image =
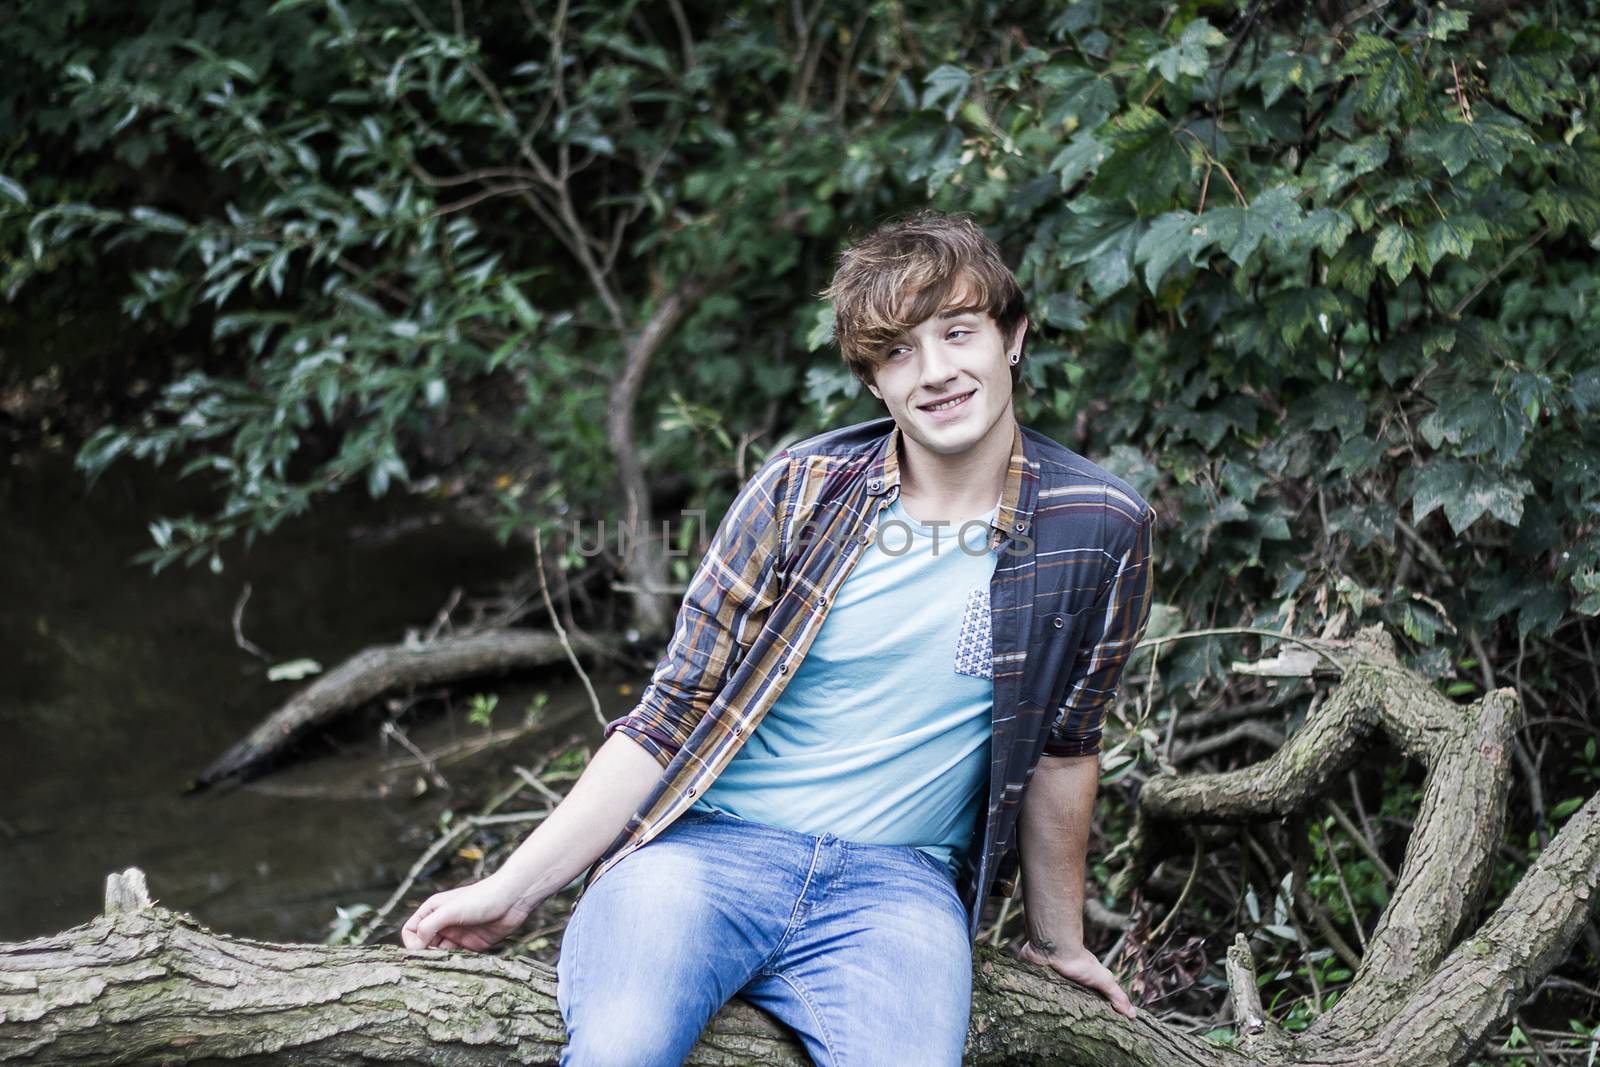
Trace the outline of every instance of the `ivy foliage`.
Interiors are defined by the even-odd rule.
[[[1162,595],[1194,620],[1327,628],[1381,618],[1409,636],[1429,670],[1450,675],[1468,636],[1548,637],[1566,621],[1600,612],[1600,368],[1592,356],[1600,323],[1600,163],[1592,0],[1525,8],[1189,3],[1159,8],[1081,0],[1024,13],[987,5],[822,5],[798,20],[790,6],[749,0],[727,7],[572,4],[550,9],[380,0],[281,0],[267,13],[222,8],[42,52],[49,90],[36,118],[78,153],[69,169],[11,142],[0,162],[5,281],[12,296],[71,283],[111,250],[137,264],[119,303],[128,316],[204,332],[214,357],[175,376],[140,419],[94,433],[79,456],[92,475],[120,456],[177,460],[216,479],[216,513],[154,522],[151,562],[211,559],[230,536],[252,537],[352,481],[375,493],[441,473],[497,488],[508,527],[565,513],[615,517],[615,464],[599,427],[624,351],[676,284],[710,278],[655,360],[638,414],[644,462],[668,493],[717,510],[761,448],[878,410],[839,365],[816,294],[848,234],[922,202],[974,213],[1013,253],[1034,311],[1019,414],[1133,480],[1162,510]],[[192,175],[146,196],[100,177],[178,156]],[[87,7],[23,5],[23,30],[45,39]],[[472,424],[477,436],[443,462],[426,446],[449,426]],[[510,470],[494,441],[520,441],[539,460]],[[1203,677],[1218,653],[1196,647],[1177,678]]]

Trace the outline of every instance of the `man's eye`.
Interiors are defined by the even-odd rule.
[[[953,336],[956,334],[969,334],[973,332],[965,329],[958,328],[951,331],[947,336]]]

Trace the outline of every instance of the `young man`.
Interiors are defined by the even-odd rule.
[[[1016,424],[1012,401],[1027,325],[1021,290],[994,245],[969,219],[926,212],[881,227],[845,252],[829,289],[845,361],[888,410],[888,417],[823,433],[774,453],[735,498],[685,596],[670,643],[636,709],[608,725],[605,741],[567,798],[490,878],[430,897],[403,927],[406,946],[485,949],[517,928],[537,904],[590,869],[561,945],[557,999],[569,1033],[563,1065],[678,1065],[712,1016],[734,994],[768,1009],[798,1032],[815,1062],[960,1064],[969,1021],[972,943],[987,896],[1012,893],[1020,865],[1028,937],[1019,954],[1105,995],[1119,1013],[1135,1016],[1116,980],[1082,944],[1082,895],[1103,717],[1149,615],[1153,511],[1132,488],[1054,441]]]

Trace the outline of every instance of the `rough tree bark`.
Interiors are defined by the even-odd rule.
[[[1349,989],[1308,1031],[1292,1037],[1276,1030],[1261,1007],[1248,943],[1237,935],[1226,962],[1240,1042],[1229,1049],[1165,1026],[1148,1012],[1131,1023],[1114,1014],[1099,996],[981,945],[975,949],[973,1014],[966,1059],[971,1065],[1048,1064],[1140,1067],[1281,1064],[1441,1067],[1463,1063],[1566,954],[1600,902],[1600,794],[1574,813],[1504,901],[1474,933],[1460,937],[1478,910],[1505,809],[1509,740],[1520,713],[1510,691],[1497,691],[1466,707],[1452,704],[1399,664],[1385,635],[1372,629],[1348,644],[1320,643],[1344,664],[1343,679],[1281,751],[1259,765],[1231,772],[1154,781],[1141,792],[1133,863],[1119,880],[1124,887],[1144,876],[1175,828],[1200,822],[1275,819],[1305,806],[1382,731],[1428,768],[1422,804],[1394,892]],[[214,935],[190,918],[151,905],[141,871],[108,877],[105,912],[90,923],[53,936],[0,946],[0,1064],[86,1064],[217,1061],[334,1064],[411,1062],[429,1064],[554,1063],[562,1035],[551,970],[539,964],[467,953],[271,944]],[[769,1016],[735,999],[714,1018],[689,1064],[806,1064],[798,1042]]]
[[[466,636],[442,638],[417,647],[402,645],[373,646],[363,650],[311,682],[198,775],[191,788],[199,789],[243,772],[273,756],[308,729],[397,687],[424,685],[476,675],[547,665],[564,659],[566,654],[558,635],[545,631],[505,629]],[[615,638],[573,635],[569,638],[576,652],[591,653],[614,648],[620,643]]]

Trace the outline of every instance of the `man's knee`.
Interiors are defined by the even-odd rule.
[[[560,1057],[560,1067],[679,1067],[705,1028],[699,1012],[686,1006],[625,1004],[581,1004],[569,998],[566,1015],[567,1040]]]
[[[644,1035],[634,1033],[630,1028],[619,1025],[606,1026],[600,1025],[569,1032],[567,1044],[562,1049],[559,1062],[560,1067],[680,1067],[688,1051],[670,1049]]]

